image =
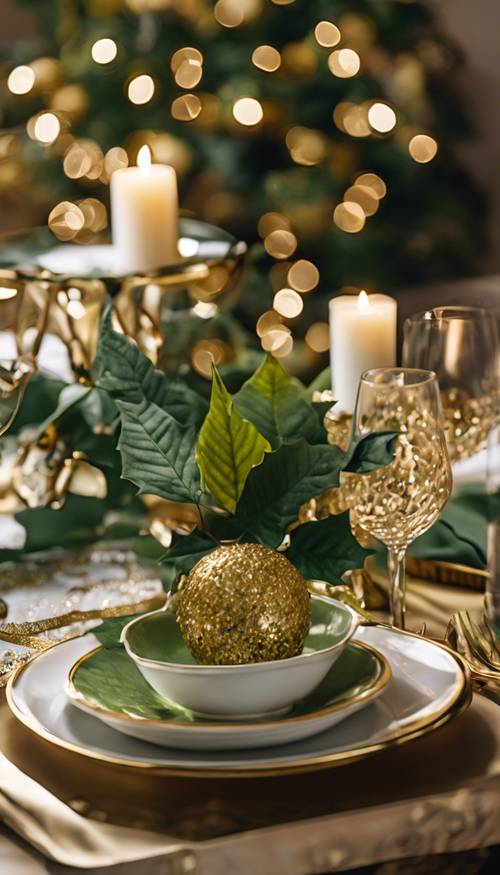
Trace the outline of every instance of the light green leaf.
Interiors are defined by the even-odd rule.
[[[306,579],[318,579],[337,584],[342,582],[341,578],[346,571],[363,567],[364,559],[373,552],[363,549],[352,535],[349,520],[349,512],[332,516],[323,520],[306,523],[293,530],[291,534],[291,544],[286,554],[289,559],[299,570]]]
[[[266,546],[273,547],[279,546],[289,524],[296,519],[300,506],[309,499],[322,493],[326,488],[338,486],[340,469],[344,460],[344,454],[336,447],[325,445],[311,446],[303,439],[292,444],[284,445],[274,453],[267,455],[261,465],[250,472],[245,488],[238,504],[236,515],[243,527]]]
[[[216,368],[214,367],[211,399],[209,411],[200,432],[196,453],[196,457],[202,477],[202,486],[226,509],[233,513],[243,490],[248,475],[252,468],[261,463],[265,453],[271,450],[269,442],[259,432],[253,423],[243,418],[234,407],[233,402]]]
[[[150,359],[128,337],[113,330],[112,325],[112,310],[110,306],[103,316],[98,350],[92,372],[95,383],[117,399],[133,403],[140,403],[144,397],[156,404],[184,425],[191,424],[200,425],[208,409],[207,401],[182,381],[155,369]]]
[[[318,416],[314,408],[304,397],[304,388],[300,382],[288,375],[279,362],[271,356],[267,356],[254,375],[248,380],[234,397],[234,405],[241,415],[253,422],[262,434],[276,447],[285,439],[303,437],[311,443],[326,443],[326,433],[318,420]]]
[[[196,501],[199,489],[198,473],[193,452],[195,437],[195,428],[180,425],[173,417],[145,398],[140,404],[117,401],[120,410],[122,426],[118,447],[122,458],[122,476],[139,486],[139,493],[152,493],[171,501],[190,502]]]

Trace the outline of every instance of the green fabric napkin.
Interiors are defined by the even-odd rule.
[[[500,493],[493,495],[487,495],[483,483],[473,483],[457,488],[437,523],[410,546],[409,553],[418,558],[446,561],[465,565],[483,570],[486,566],[487,536],[488,521],[500,518]]]

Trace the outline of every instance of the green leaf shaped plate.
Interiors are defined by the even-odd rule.
[[[120,732],[154,744],[172,748],[206,750],[255,748],[292,742],[324,731],[365,706],[384,690],[391,677],[391,670],[386,658],[370,645],[353,641],[347,646],[320,685],[307,697],[296,703],[292,711],[269,722],[221,722],[204,720],[160,697],[146,681],[124,650],[99,647],[84,654],[70,669],[66,693],[74,705]]]

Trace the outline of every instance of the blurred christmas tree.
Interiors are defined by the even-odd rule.
[[[251,332],[264,311],[257,334],[280,355],[290,354],[293,340],[288,331],[264,334],[277,320],[292,329],[307,368],[327,346],[326,301],[337,290],[345,286],[394,290],[397,286],[470,272],[483,240],[484,201],[456,159],[457,146],[470,132],[463,102],[452,81],[461,60],[440,34],[425,4],[405,0],[125,0],[24,0],[41,19],[36,43],[18,42],[1,60],[3,130],[0,137],[0,196],[6,208],[28,198],[42,223],[57,202],[85,200],[83,234],[106,224],[107,183],[113,170],[135,160],[139,147],[148,142],[155,161],[173,164],[179,176],[182,206],[200,218],[223,226],[254,245],[255,266],[238,306],[237,316]]]

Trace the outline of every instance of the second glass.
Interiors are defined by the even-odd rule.
[[[352,528],[359,527],[384,544],[388,550],[388,567],[391,585],[391,612],[393,625],[404,629],[405,611],[405,556],[408,545],[431,527],[448,501],[451,491],[452,479],[444,432],[441,406],[436,376],[432,371],[404,368],[380,368],[366,371],[361,377],[353,423],[353,436],[357,439],[367,434],[390,430],[399,432],[393,461],[387,466],[362,475],[344,474],[342,482],[348,490]]]

